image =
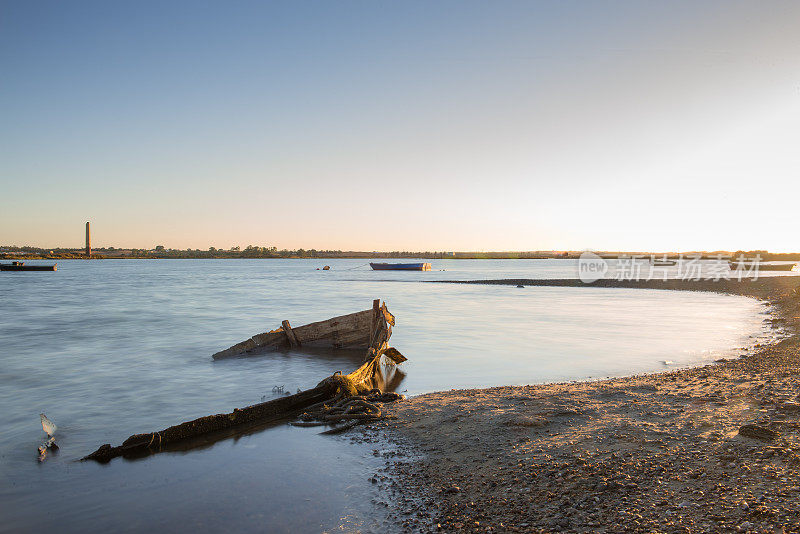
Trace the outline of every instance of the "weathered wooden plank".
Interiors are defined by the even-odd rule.
[[[337,348],[342,348],[350,346],[367,347],[370,339],[370,327],[373,310],[365,310],[293,328],[292,331],[299,345],[306,344],[310,346],[329,346]],[[290,347],[289,341],[283,327],[269,332],[257,334],[251,338],[213,355],[214,360],[243,355],[256,349],[273,350]]]
[[[209,433],[221,431],[250,422],[266,423],[279,420],[307,407],[332,397],[333,387],[325,383],[315,388],[295,394],[235,410],[231,413],[211,415],[182,423],[157,432],[132,435],[119,446],[113,447],[108,443],[81,459],[106,462],[117,456],[134,455],[161,450],[163,446]]]
[[[277,346],[285,346],[287,343],[286,337],[282,328],[281,328],[260,334],[257,334],[251,338],[255,344],[255,347]]]
[[[297,338],[288,320],[284,320],[282,323],[282,328],[291,347],[297,347],[301,345]]]
[[[306,343],[303,346],[312,347],[321,347],[346,348],[351,347],[360,348],[369,346],[369,335],[364,331],[350,331],[352,332],[336,333],[330,338]]]
[[[276,349],[287,342],[283,330],[278,330],[256,335],[249,339],[239,343],[229,348],[214,354],[213,357],[214,360],[232,357],[250,352],[256,349],[270,347],[268,348]]]
[[[395,319],[394,315],[389,312],[387,307],[385,303],[381,306],[381,310],[385,319],[389,325],[394,326],[395,326]]]
[[[387,347],[387,349],[383,352],[384,356],[385,356],[392,360],[395,364],[399,364],[408,360],[398,350],[392,347]]]
[[[294,332],[301,343],[329,338],[332,339],[335,332],[344,333],[344,332],[360,330],[368,331],[372,310],[365,310],[358,312],[313,323],[294,328]]]
[[[372,347],[374,346],[375,335],[377,330],[378,325],[378,321],[380,313],[380,299],[373,300],[373,307],[371,316],[370,329],[369,346]]]

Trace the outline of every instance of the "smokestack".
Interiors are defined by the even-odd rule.
[[[86,221],[86,245],[85,252],[87,257],[91,257],[91,248],[90,227],[90,223]]]

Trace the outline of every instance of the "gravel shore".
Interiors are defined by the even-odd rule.
[[[599,381],[451,391],[423,395],[391,407],[394,418],[373,431],[395,444],[401,460],[390,464],[384,478],[397,523],[405,531],[538,532],[800,532],[800,319],[800,277],[777,277],[748,281],[597,282],[594,286],[714,291],[756,297],[773,305],[775,321],[789,336],[774,344],[754,349],[740,358],[693,369]],[[575,281],[507,280],[465,282],[524,285],[585,285]]]

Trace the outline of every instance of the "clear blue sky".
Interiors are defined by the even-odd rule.
[[[179,2],[0,2],[0,245],[81,246],[84,221],[92,220],[95,245],[195,248],[247,245],[374,250],[514,250],[559,249],[666,250],[762,248],[799,251],[797,212],[800,180],[800,2],[646,2],[624,2]]]

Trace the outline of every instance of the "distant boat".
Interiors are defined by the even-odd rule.
[[[431,263],[403,263],[399,264],[381,263],[370,263],[371,268],[374,270],[399,270],[422,271],[431,271]]]
[[[20,261],[14,261],[10,264],[0,264],[0,271],[56,271],[56,264],[50,265],[25,265],[25,263]]]

